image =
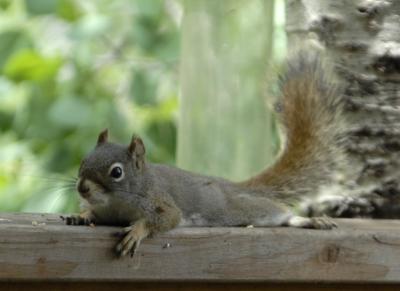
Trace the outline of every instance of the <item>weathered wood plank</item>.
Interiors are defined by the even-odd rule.
[[[395,282],[400,283],[400,221],[338,220],[339,228],[331,231],[306,230],[287,228],[252,228],[182,228],[144,241],[135,257],[119,259],[114,254],[112,250],[118,239],[114,235],[120,228],[108,227],[82,227],[62,225],[59,215],[25,214],[0,214],[0,280],[117,280],[140,281],[215,281],[318,282]]]
[[[76,291],[149,291],[211,291],[215,290],[232,291],[322,291],[378,291],[399,291],[399,285],[383,284],[326,284],[304,283],[215,283],[193,282],[109,282],[10,282],[0,282],[0,291],[41,291],[46,290],[69,291],[71,290]]]

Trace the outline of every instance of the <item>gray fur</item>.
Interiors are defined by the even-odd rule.
[[[84,207],[92,210],[98,223],[125,225],[144,217],[151,221],[161,215],[157,213],[156,207],[164,208],[166,204],[172,205],[170,211],[180,212],[180,217],[186,226],[235,226],[244,225],[273,226],[282,225],[290,215],[290,211],[282,205],[268,199],[263,192],[249,189],[224,179],[199,175],[170,166],[146,163],[143,169],[135,169],[135,156],[130,154],[127,147],[111,143],[105,143],[96,147],[83,162],[80,171],[80,176],[94,183],[103,189],[103,193],[109,196],[109,200],[105,203],[100,205],[92,205],[86,202]],[[109,166],[117,162],[124,164],[125,178],[119,182],[114,182],[108,175]],[[269,219],[265,217],[272,217],[275,219]],[[161,203],[153,203],[154,200]]]
[[[190,220],[191,215],[200,214],[204,222],[204,226],[241,226],[245,225],[272,226],[281,225],[289,210],[282,205],[272,201],[266,197],[264,192],[248,189],[221,178],[198,175],[176,168],[164,165],[152,164],[149,167],[149,175],[153,177],[154,187],[169,194],[174,200],[176,204],[182,211],[183,219]],[[258,223],[267,216],[277,217],[267,223]]]

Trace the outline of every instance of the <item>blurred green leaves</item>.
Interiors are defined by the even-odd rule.
[[[9,57],[16,51],[22,48],[30,46],[31,41],[23,31],[15,29],[11,30],[0,32],[0,69],[3,68],[5,62],[9,61]]]
[[[17,82],[24,81],[35,81],[39,82],[48,80],[55,76],[61,64],[61,59],[57,57],[51,57],[47,58],[41,55],[37,52],[33,50],[22,50],[11,56],[8,60],[4,66],[4,75],[10,79]]]
[[[58,6],[61,1],[57,0],[25,0],[25,4],[26,6],[27,12],[33,15],[49,14],[57,12],[56,11]]]
[[[63,19],[69,21],[75,21],[82,14],[77,4],[75,1],[65,0],[25,0],[26,9],[29,14],[33,15],[37,15],[54,14]]]
[[[126,144],[133,133],[140,135],[146,143],[149,160],[166,163],[174,163],[175,159],[177,95],[177,71],[179,51],[179,19],[170,9],[181,9],[179,0],[158,1],[120,0],[116,1],[100,0],[16,0],[12,1],[0,0],[0,149],[0,211],[77,211],[77,198],[71,178],[76,176],[80,161],[94,146],[98,132],[106,127],[110,129],[112,139]]]
[[[57,99],[52,105],[49,110],[49,120],[53,123],[61,127],[66,129],[70,128],[79,127],[80,124],[89,124],[91,119],[95,118],[95,116],[91,116],[90,104],[83,98],[73,97],[63,97]],[[69,114],[65,114],[66,111]]]
[[[82,14],[80,9],[79,9],[77,4],[73,1],[64,0],[60,0],[57,7],[57,12],[59,16],[65,20],[70,21],[74,21],[78,19]]]

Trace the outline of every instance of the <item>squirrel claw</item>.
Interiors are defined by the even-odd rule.
[[[120,255],[122,257],[128,254],[129,252],[131,257],[136,253],[136,251],[140,244],[141,239],[136,232],[134,228],[133,230],[127,233],[121,242],[117,245],[116,250]]]
[[[84,225],[88,226],[94,223],[90,218],[84,216],[78,215],[73,215],[71,216],[63,217],[67,225]]]

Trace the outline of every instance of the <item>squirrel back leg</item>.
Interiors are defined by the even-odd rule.
[[[336,223],[326,216],[316,217],[305,217],[294,213],[286,206],[275,203],[269,199],[263,197],[251,196],[251,201],[249,196],[239,195],[239,204],[242,208],[239,210],[248,209],[252,210],[249,212],[244,212],[248,215],[240,215],[247,218],[249,214],[253,216],[250,220],[250,225],[257,227],[278,227],[283,226],[300,228],[321,229],[331,229],[337,227]],[[236,212],[235,215],[236,215],[241,212]],[[245,222],[245,219],[241,220]]]
[[[253,224],[256,227],[277,227],[281,226],[301,228],[318,229],[322,229],[326,230],[336,228],[337,224],[332,220],[326,216],[316,217],[307,217],[291,214],[293,213],[282,213],[279,215],[275,215],[275,218],[272,220],[270,216],[255,220]]]
[[[333,221],[327,217],[307,217],[297,216],[293,216],[288,219],[284,225],[286,226],[300,228],[322,229],[329,229],[336,228],[337,224]]]

